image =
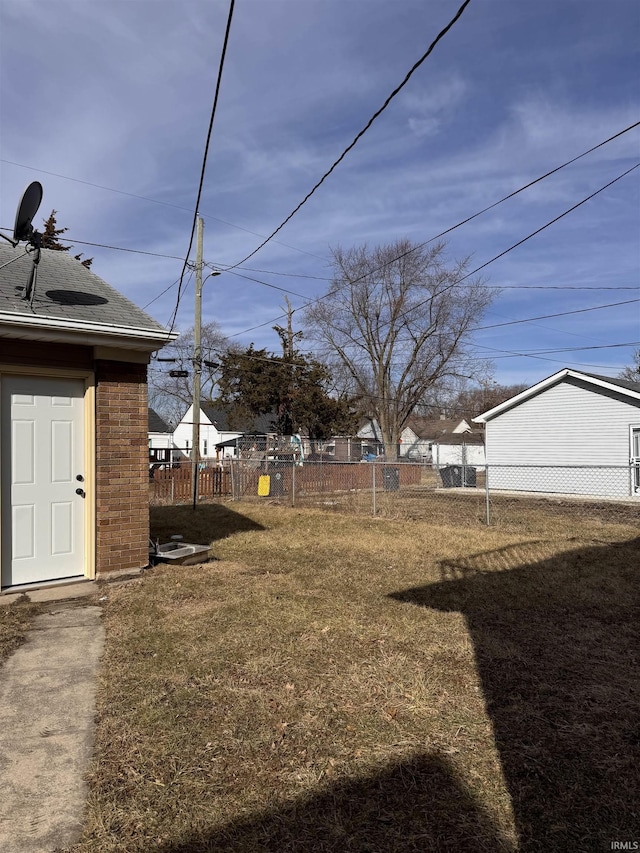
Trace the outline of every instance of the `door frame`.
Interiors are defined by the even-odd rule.
[[[95,375],[92,371],[69,368],[53,368],[4,364],[0,364],[0,389],[4,376],[28,376],[46,379],[76,379],[84,382],[83,412],[84,420],[84,446],[83,450],[85,477],[84,524],[84,579],[94,579],[96,572],[96,504],[95,471],[96,467],[95,438],[96,433],[95,418]],[[0,435],[0,478],[2,473],[3,447],[4,436]],[[15,587],[5,587],[2,591],[11,591]],[[55,584],[55,581],[42,582],[47,585]],[[0,502],[3,496],[0,490]],[[38,586],[37,581],[31,587]],[[0,544],[2,534],[0,529]]]
[[[640,466],[640,457],[635,457],[633,452],[634,450],[634,432],[640,432],[640,422],[629,424],[629,452],[630,474],[630,492],[632,496],[636,497],[640,496],[640,488],[636,491],[636,477],[640,478],[640,474],[637,473],[638,469]]]

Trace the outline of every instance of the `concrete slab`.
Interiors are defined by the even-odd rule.
[[[101,591],[101,587],[94,581],[80,581],[72,584],[53,584],[37,588],[26,587],[0,595],[0,606],[10,604],[25,595],[33,602],[44,603],[80,599],[94,595]]]
[[[2,783],[0,802],[0,850],[4,853],[51,853],[54,849],[71,845],[80,835],[87,791],[84,779],[92,753],[94,731],[96,680],[99,661],[104,645],[104,630],[99,606],[74,606],[54,609],[37,617],[25,643],[5,662],[0,673],[0,776]]]

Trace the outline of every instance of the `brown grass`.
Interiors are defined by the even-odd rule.
[[[26,596],[22,596],[11,604],[0,606],[0,664],[24,642],[28,631],[33,619],[41,610],[41,606],[30,602]]]
[[[155,508],[152,512],[152,536],[183,535],[186,541],[212,542],[217,562],[186,568],[157,567],[135,582],[109,589],[105,612],[107,642],[100,685],[96,748],[84,836],[73,853],[237,851],[369,851],[556,851],[605,849],[609,840],[630,836],[640,763],[640,736],[635,708],[639,689],[637,602],[638,541],[633,526],[541,517],[536,535],[451,523],[437,525],[420,520],[370,518],[267,504]]]

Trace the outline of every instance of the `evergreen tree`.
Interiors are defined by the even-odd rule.
[[[42,248],[51,250],[69,252],[71,245],[64,245],[60,241],[58,237],[68,231],[68,227],[58,228],[56,216],[58,212],[56,210],[52,210],[50,215],[44,222],[42,241]],[[93,258],[89,258],[82,260],[82,253],[73,256],[74,258],[82,263],[87,269],[91,267]]]

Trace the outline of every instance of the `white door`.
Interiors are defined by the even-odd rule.
[[[81,380],[18,376],[4,376],[1,381],[1,486],[2,586],[6,587],[84,575],[85,500],[84,463],[84,384]]]
[[[640,495],[640,427],[631,427],[631,458],[630,460],[632,472],[632,488],[633,494]]]

